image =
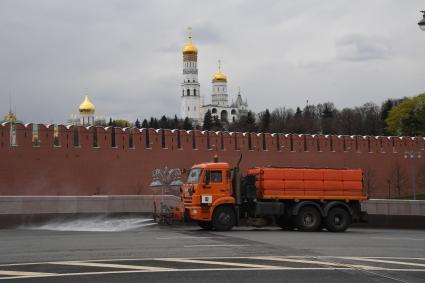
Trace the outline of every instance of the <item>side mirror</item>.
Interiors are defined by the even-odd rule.
[[[209,185],[211,176],[211,172],[210,171],[206,171],[205,176],[205,185]]]

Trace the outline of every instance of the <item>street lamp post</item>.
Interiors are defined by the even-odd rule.
[[[412,183],[413,199],[416,200],[416,170],[415,159],[420,159],[421,157],[421,152],[411,150],[413,151],[409,151],[405,152],[404,157],[406,159],[411,159],[412,161]]]
[[[422,31],[425,31],[425,11],[420,11],[423,13],[423,17],[418,23],[419,26]]]

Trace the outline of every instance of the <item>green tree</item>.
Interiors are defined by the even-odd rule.
[[[173,127],[174,129],[178,129],[182,128],[180,126],[180,122],[177,116],[177,115],[174,116]]]
[[[425,93],[424,93],[412,98],[408,98],[402,101],[399,105],[392,108],[389,113],[388,117],[385,121],[387,125],[386,130],[390,133],[394,135],[419,136],[425,136]]]
[[[217,117],[219,116],[214,116],[212,123],[212,125],[211,129],[215,131],[219,131],[223,130],[223,125],[219,118]]]
[[[144,119],[141,126],[143,128],[148,128],[149,126],[148,121],[145,119]]]
[[[117,127],[119,127],[123,128],[128,127],[130,126],[130,122],[126,120],[122,119],[117,119],[119,120],[113,120],[112,124]]]
[[[193,128],[192,124],[187,116],[184,120],[183,125],[183,129],[186,130],[192,130]]]
[[[168,118],[164,115],[163,115],[160,120],[159,123],[159,128],[165,129],[169,129],[170,127],[169,128],[169,123]]]
[[[269,132],[270,123],[271,117],[271,115],[268,109],[264,110],[266,111],[260,113],[259,116],[259,128],[261,132]]]
[[[212,125],[213,121],[212,119],[212,115],[209,109],[205,114],[204,117],[203,124],[203,128],[201,129],[205,130],[209,130],[208,131],[212,129]]]
[[[136,118],[135,127],[139,129],[141,128],[141,126],[140,121],[137,119]]]

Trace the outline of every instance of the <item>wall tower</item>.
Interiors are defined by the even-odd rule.
[[[182,50],[183,56],[183,81],[181,85],[181,118],[183,119],[187,117],[194,120],[198,122],[201,120],[201,106],[200,85],[198,81],[198,76],[197,57],[198,51],[195,45],[193,45],[192,40],[191,29],[189,28],[188,42],[187,43]]]

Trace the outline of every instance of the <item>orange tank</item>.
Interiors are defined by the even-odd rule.
[[[247,174],[256,177],[257,197],[261,199],[333,199],[360,200],[368,198],[363,191],[363,175],[361,169],[318,169],[296,168],[283,168],[261,167],[247,170]]]

